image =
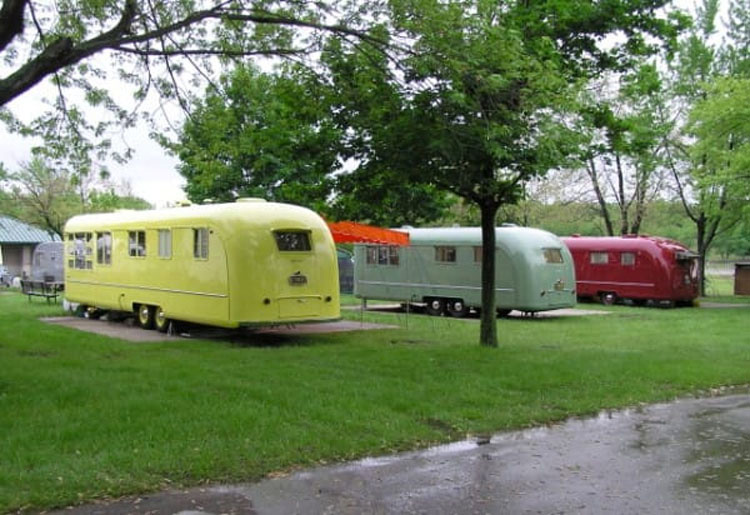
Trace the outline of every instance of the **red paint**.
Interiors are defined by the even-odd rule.
[[[574,260],[578,298],[599,297],[604,302],[608,295],[614,295],[614,299],[631,299],[635,301],[645,301],[650,300],[662,303],[690,302],[698,296],[697,259],[695,254],[678,242],[663,238],[643,236],[609,237],[573,237],[561,238],[570,250]]]

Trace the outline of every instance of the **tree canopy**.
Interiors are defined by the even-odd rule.
[[[33,150],[47,159],[70,162],[77,174],[91,174],[96,158],[112,157],[120,161],[128,159],[133,149],[119,147],[113,143],[112,132],[133,126],[141,115],[150,116],[143,106],[147,98],[161,98],[157,106],[171,100],[187,111],[196,83],[214,83],[215,69],[232,60],[267,56],[303,60],[316,54],[325,35],[334,35],[354,44],[380,44],[366,33],[360,7],[354,2],[299,2],[295,0],[234,1],[190,0],[163,0],[155,2],[140,2],[136,0],[68,0],[61,2],[38,0],[5,0],[0,9],[0,118],[9,130],[43,138],[44,143]],[[49,102],[47,111],[30,120],[13,112],[13,100],[32,90],[49,77],[56,93]],[[126,96],[129,85],[132,98]]]
[[[362,166],[352,174],[394,169],[407,184],[430,184],[466,199],[480,207],[484,256],[494,256],[496,212],[502,205],[516,202],[522,195],[525,182],[565,163],[577,141],[571,125],[574,88],[582,81],[609,70],[625,70],[636,57],[654,52],[658,44],[674,41],[685,19],[656,14],[666,1],[542,2],[517,1],[500,3],[488,1],[436,2],[431,0],[402,2],[394,0],[389,3],[392,27],[413,42],[411,53],[398,63],[397,73],[392,73],[384,63],[374,61],[384,79],[378,79],[369,59],[333,49],[323,58],[332,71],[332,79],[338,90],[355,92],[340,94],[342,114],[358,136],[351,140]],[[482,260],[482,315],[480,341],[483,345],[497,346],[494,289],[495,278],[494,259]],[[599,44],[607,36],[622,36],[622,44],[613,46]]]

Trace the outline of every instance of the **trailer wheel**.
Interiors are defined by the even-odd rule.
[[[447,306],[447,310],[450,315],[457,318],[462,318],[468,315],[469,311],[469,307],[464,304],[463,300],[454,300],[448,301]]]
[[[427,299],[426,307],[426,311],[429,315],[436,316],[441,316],[445,309],[445,304],[443,300],[438,298],[433,298],[431,299]]]
[[[508,316],[512,310],[510,309],[497,308],[496,311],[497,316],[501,318],[504,318]]]
[[[165,312],[161,306],[157,306],[154,312],[154,325],[157,331],[164,333],[168,332],[169,325],[171,321],[165,316]]]
[[[137,319],[140,326],[144,329],[152,329],[154,325],[154,311],[153,307],[143,304],[138,306],[137,311]]]
[[[605,305],[611,305],[615,304],[617,298],[615,294],[611,292],[604,292],[600,294],[600,299],[602,304]]]

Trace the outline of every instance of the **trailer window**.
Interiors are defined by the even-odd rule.
[[[545,248],[543,250],[545,261],[546,263],[559,264],[564,263],[564,262],[561,250],[558,248]]]
[[[396,246],[368,246],[366,249],[366,263],[370,265],[388,265],[399,266],[399,248]]]
[[[483,250],[481,246],[474,246],[473,248],[474,262],[476,263],[480,263],[482,262]]]
[[[456,262],[456,248],[452,246],[435,246],[435,260],[439,262]]]
[[[93,233],[75,233],[68,235],[68,267],[78,269],[93,269],[93,264],[92,260],[93,252],[92,243]]]
[[[197,228],[193,230],[193,250],[194,258],[199,259],[208,259],[209,245],[209,232],[207,228]]]
[[[608,264],[608,252],[590,252],[590,264]]]
[[[161,258],[171,258],[172,250],[172,235],[171,230],[167,229],[158,229],[158,256]]]
[[[134,257],[146,257],[146,244],[145,231],[128,231],[129,249],[129,256]]]
[[[112,238],[110,232],[101,232],[96,234],[97,246],[97,264],[104,265],[111,265],[112,245]]]
[[[274,231],[274,235],[276,240],[278,249],[281,251],[311,251],[311,246],[309,233],[305,231]]]
[[[399,264],[399,248],[395,246],[389,246],[389,264],[394,266],[398,266]]]
[[[635,253],[631,252],[622,252],[620,256],[621,260],[620,258],[621,265],[626,266],[633,266],[635,265],[636,257]]]

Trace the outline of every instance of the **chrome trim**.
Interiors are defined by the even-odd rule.
[[[481,291],[481,287],[470,286],[425,284],[413,283],[400,283],[380,281],[367,281],[359,280],[358,283],[363,284],[379,286],[391,286],[410,287],[433,288],[439,288],[453,290],[465,289]],[[514,292],[514,288],[495,288],[495,291],[506,292]]]
[[[655,283],[626,282],[606,281],[595,281],[577,280],[577,283],[584,284],[598,285],[601,284],[623,286],[637,286],[654,287]]]
[[[202,296],[220,298],[227,298],[228,294],[219,294],[215,293],[201,292],[163,288],[115,283],[108,283],[93,281],[70,280],[70,279],[65,282],[94,286],[100,286],[120,288],[126,288],[167,293],[174,293],[190,295]]]

